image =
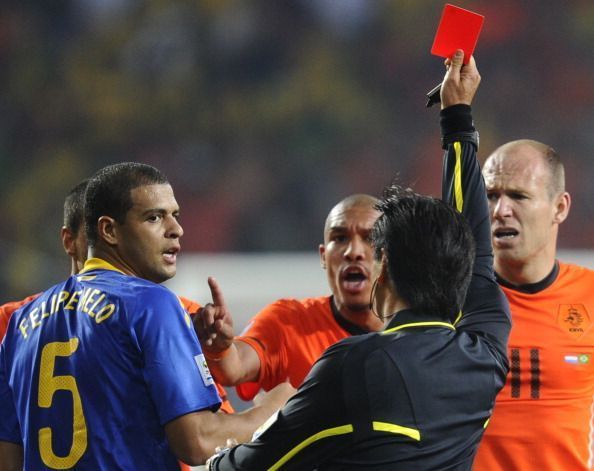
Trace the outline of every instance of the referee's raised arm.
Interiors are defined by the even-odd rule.
[[[476,252],[472,278],[458,328],[488,335],[494,342],[507,369],[506,346],[511,324],[508,304],[497,284],[494,276],[488,204],[484,182],[476,155],[479,144],[479,138],[474,126],[470,106],[481,79],[473,57],[464,66],[463,61],[464,55],[460,49],[451,60],[446,60],[447,69],[441,89],[441,97],[442,109],[440,113],[442,144],[445,151],[443,167],[442,192],[442,199],[449,203],[462,213],[470,226],[476,243]]]

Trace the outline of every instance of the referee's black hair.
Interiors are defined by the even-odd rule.
[[[464,302],[471,277],[475,251],[475,243],[471,230],[461,214],[443,201],[427,196],[420,195],[412,191],[393,184],[386,189],[382,198],[376,207],[382,213],[374,225],[372,236],[376,260],[381,260],[383,252],[387,260],[388,274],[400,297],[407,302],[413,311],[436,316],[450,322],[455,319]]]
[[[125,162],[107,166],[100,170],[90,179],[86,190],[84,211],[85,227],[88,244],[91,248],[96,244],[98,236],[97,221],[102,216],[110,216],[119,223],[123,225],[127,213],[132,207],[131,190],[141,186],[159,184],[165,184],[169,183],[165,175],[155,167],[145,164],[133,162]]]

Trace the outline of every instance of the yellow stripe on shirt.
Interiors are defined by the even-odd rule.
[[[334,436],[347,434],[353,432],[353,425],[344,425],[324,430],[313,435],[300,443],[292,449],[271,467],[270,466],[269,471],[273,471],[277,470],[291,459],[298,453],[305,448],[319,440]]]
[[[373,421],[372,423],[374,431],[379,431],[408,436],[409,437],[417,441],[421,441],[421,438],[419,430],[407,427],[400,426],[395,424]]]
[[[463,200],[462,177],[461,148],[461,142],[454,142],[455,158],[454,183],[455,205],[457,210],[461,213],[463,209]]]

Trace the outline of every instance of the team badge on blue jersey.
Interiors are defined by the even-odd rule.
[[[194,358],[200,372],[203,382],[205,386],[209,386],[214,385],[214,380],[211,374],[206,361],[204,354],[195,355]]]

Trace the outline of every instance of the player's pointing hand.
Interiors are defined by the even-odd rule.
[[[207,304],[202,308],[198,312],[194,319],[194,327],[203,346],[206,350],[216,353],[225,350],[231,346],[234,337],[233,324],[232,318],[227,308],[221,288],[213,277],[209,277],[208,282],[213,302]]]

